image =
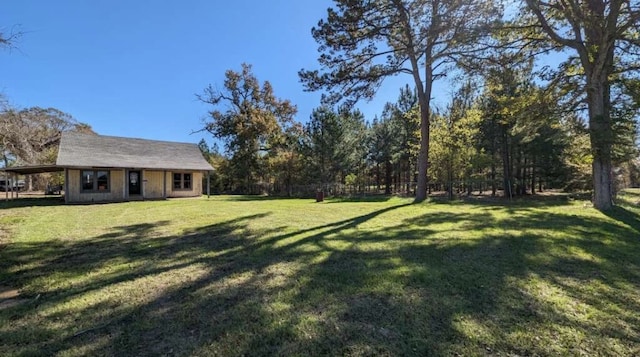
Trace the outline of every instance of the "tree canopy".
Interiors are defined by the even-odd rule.
[[[593,173],[594,204],[598,209],[605,210],[613,206],[613,177],[612,150],[616,137],[614,130],[612,98],[612,80],[618,75],[627,77],[640,68],[640,2],[627,0],[569,0],[558,2],[547,2],[535,0],[526,0],[525,12],[531,14],[530,19],[531,32],[524,34],[525,38],[535,38],[534,44],[565,50],[571,55],[563,66],[565,70],[563,75],[571,75],[571,71],[566,71],[573,63],[578,68],[573,72],[582,82],[588,113],[589,134],[593,159],[592,169]]]
[[[299,75],[307,90],[329,90],[328,99],[333,102],[345,99],[349,102],[372,97],[385,78],[400,74],[410,75],[413,79],[420,107],[421,127],[421,140],[418,164],[418,185],[415,200],[420,201],[426,199],[432,88],[434,80],[444,75],[446,67],[463,56],[472,54],[481,50],[480,39],[488,35],[487,28],[501,17],[501,9],[492,1],[454,0],[335,0],[335,8],[329,8],[326,19],[322,19],[312,30],[312,35],[320,45],[318,49],[320,53],[318,60],[322,70],[300,70]]]
[[[267,153],[274,150],[281,141],[283,128],[291,124],[297,108],[287,100],[282,100],[275,97],[271,84],[267,81],[261,84],[253,74],[250,65],[243,63],[240,73],[229,69],[225,73],[225,78],[222,90],[218,90],[215,86],[209,85],[197,98],[203,102],[213,106],[203,129],[211,133],[214,137],[224,140],[226,150],[232,157],[232,166],[235,171],[235,176],[243,181],[246,187],[257,182],[266,168],[263,158]]]
[[[18,30],[17,31],[15,27],[9,31],[5,31],[0,28],[0,49],[10,49],[15,47],[17,42],[23,34],[23,32]]]

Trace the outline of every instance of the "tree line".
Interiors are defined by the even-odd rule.
[[[214,192],[254,194],[266,193],[289,196],[308,196],[321,189],[334,194],[396,194],[415,196],[418,185],[420,138],[420,106],[415,89],[408,86],[400,88],[396,99],[386,104],[378,116],[367,118],[358,110],[346,105],[317,107],[305,124],[295,121],[295,108],[289,101],[276,98],[269,82],[260,83],[251,70],[251,66],[244,64],[241,71],[228,70],[223,90],[206,89],[200,100],[216,105],[226,101],[225,111],[213,110],[204,128],[222,141],[223,150],[202,140],[199,147],[216,169],[211,182]],[[428,192],[444,192],[451,197],[483,193],[511,197],[531,194],[552,188],[573,191],[590,189],[592,178],[588,128],[573,110],[560,89],[542,86],[536,82],[532,64],[528,63],[520,66],[496,67],[474,81],[466,80],[443,108],[433,108],[430,120],[430,146]],[[631,115],[617,118],[613,151],[615,183],[622,186],[640,185],[640,165],[638,161],[637,124]]]
[[[351,138],[363,135],[369,143],[379,137],[378,147],[354,147],[349,156],[359,156],[357,167],[350,169],[359,181],[374,167],[377,183],[381,164],[386,183],[389,177],[415,177],[415,201],[423,201],[436,180],[447,183],[449,192],[458,177],[469,183],[473,177],[482,177],[487,166],[491,172],[492,192],[497,189],[497,176],[502,178],[502,188],[509,196],[521,194],[542,181],[581,185],[585,176],[590,176],[594,206],[602,211],[612,207],[621,157],[628,157],[628,146],[621,142],[635,143],[635,121],[638,111],[638,75],[640,52],[640,6],[636,0],[569,0],[558,2],[527,0],[513,3],[469,0],[334,0],[334,5],[312,30],[312,35],[319,45],[319,69],[301,70],[299,76],[307,91],[325,91],[324,108],[312,116],[311,123],[323,112],[332,112],[331,116],[360,123],[352,133],[342,135]],[[391,128],[392,107],[368,128],[349,107],[360,99],[373,97],[385,78],[406,74],[412,81],[417,105],[412,108],[419,119],[418,146],[413,169],[404,149],[398,149],[389,155],[384,148],[398,146],[383,139]],[[433,83],[453,72],[480,82],[486,87],[478,98],[455,98],[449,107],[439,112],[431,104]],[[308,172],[307,166],[325,166],[324,155],[319,164],[308,155],[314,135],[312,126],[303,129],[299,164],[304,176],[321,177]],[[533,81],[530,74],[534,58],[559,51],[567,58],[556,67],[547,66]],[[584,140],[589,152],[574,147],[576,160],[567,160],[567,136]],[[251,160],[275,160],[272,151],[252,151]],[[242,177],[246,180],[267,179],[264,164],[261,171]],[[346,182],[345,164],[332,162],[343,175],[340,182]],[[281,122],[283,132],[295,130],[295,124]],[[404,157],[405,172],[398,168],[399,157]],[[229,137],[212,130],[219,139]],[[574,171],[570,176],[564,166],[572,167]],[[229,166],[241,166],[233,159]],[[412,141],[402,144],[414,148]],[[237,158],[238,152],[227,150]],[[584,166],[591,166],[586,175]],[[214,127],[218,119],[212,116]]]
[[[452,0],[390,0],[368,1],[334,0],[335,5],[311,32],[319,45],[319,70],[301,70],[300,76],[308,90],[327,90],[334,100],[372,98],[381,81],[390,75],[407,74],[413,79],[420,105],[421,123],[421,140],[416,201],[426,198],[430,143],[431,117],[430,101],[433,82],[457,69],[484,72],[496,63],[519,62],[548,53],[561,51],[568,58],[556,68],[548,67],[552,84],[570,89],[568,96],[576,103],[584,104],[585,114],[580,117],[587,123],[590,145],[593,197],[594,206],[603,210],[611,208],[615,191],[613,158],[616,135],[616,85],[621,82],[624,96],[634,96],[634,92],[624,82],[637,82],[638,60],[640,53],[640,4],[635,0],[570,0],[555,2],[532,0],[503,3],[496,1]],[[638,101],[635,91],[635,107]]]

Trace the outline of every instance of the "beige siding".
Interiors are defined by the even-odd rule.
[[[201,196],[203,191],[202,186],[203,177],[203,173],[201,172],[195,172],[194,171],[193,176],[194,196]]]
[[[163,171],[156,171],[146,170],[143,172],[144,188],[144,198],[154,199],[163,198],[164,194],[163,187],[164,189]]]
[[[110,188],[109,192],[102,193],[94,192],[82,192],[81,187],[81,170],[75,169],[67,169],[67,176],[68,183],[67,202],[72,203],[83,203],[117,201],[123,201],[127,200],[126,193],[128,183],[123,169],[115,169],[109,170],[110,174]],[[192,189],[188,190],[173,190],[173,172],[169,171],[165,172],[156,170],[144,170],[142,174],[144,199],[160,199],[164,197],[166,189],[166,197],[196,197],[202,195],[202,184],[203,172],[179,171],[182,173],[192,173]]]
[[[110,188],[109,192],[101,193],[85,193],[81,192],[81,170],[68,169],[66,177],[67,178],[68,192],[64,192],[67,197],[67,202],[72,203],[102,202],[107,201],[120,201],[124,200],[124,175],[123,170],[109,170],[110,174]]]
[[[194,197],[202,195],[202,183],[203,173],[201,172],[179,171],[175,172],[188,173],[192,174],[192,190],[173,190],[173,172],[169,171],[166,174],[166,187],[167,197]]]

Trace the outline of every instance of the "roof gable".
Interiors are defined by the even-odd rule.
[[[173,170],[196,170],[209,171],[213,170],[210,164],[206,161],[197,145],[189,143],[169,142],[143,139],[96,135],[71,132],[64,132],[61,139],[56,164],[60,166],[71,167],[99,167],[132,168]]]

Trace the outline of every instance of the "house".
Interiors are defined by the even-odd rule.
[[[64,182],[65,202],[72,203],[110,202],[178,197],[199,197],[203,191],[203,176],[214,170],[203,156],[198,146],[194,144],[108,136],[70,132],[64,132],[61,139],[56,164],[5,169],[5,171],[20,174],[59,171],[64,171]]]

